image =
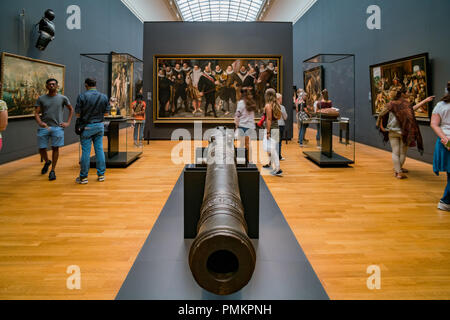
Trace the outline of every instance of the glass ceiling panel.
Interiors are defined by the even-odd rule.
[[[256,21],[257,16],[260,11],[262,6],[265,2],[265,0],[175,0],[184,21]]]

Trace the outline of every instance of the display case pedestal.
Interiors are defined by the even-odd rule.
[[[306,96],[306,104],[314,118],[300,121],[304,126],[298,126],[302,130],[304,141],[299,141],[305,156],[320,167],[346,167],[355,163],[356,159],[356,128],[355,71],[355,54],[317,54],[303,62],[304,76],[303,80]],[[311,134],[307,135],[307,129],[312,124],[314,130],[317,124],[316,138]],[[333,137],[333,129],[335,134]]]
[[[323,118],[319,120],[321,124],[320,127],[321,136],[322,138],[321,151],[305,151],[304,154],[311,160],[320,166],[346,166],[354,163],[354,161],[344,157],[334,152],[333,151],[333,123],[335,122],[342,123],[336,119],[331,119]]]
[[[127,167],[139,158],[142,153],[143,152],[119,152],[113,157],[109,157],[107,152],[105,152],[105,156],[106,166],[108,168],[123,168]],[[94,156],[90,158],[90,167],[92,168],[96,168],[96,157]]]
[[[107,138],[107,150],[104,151],[106,166],[108,168],[122,168],[127,167],[139,158],[143,154],[142,149],[136,148],[132,149],[128,147],[128,140],[123,138],[120,144],[121,139],[120,135],[122,130],[123,130],[122,134],[127,135],[130,126],[129,119],[121,118],[108,117],[104,119],[109,122],[105,135]],[[96,157],[92,156],[90,159],[90,168],[96,168]],[[124,139],[127,142],[123,143]]]

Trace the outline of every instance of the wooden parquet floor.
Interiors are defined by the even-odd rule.
[[[264,176],[265,180],[328,294],[333,299],[450,299],[450,214],[436,209],[447,179],[433,174],[431,165],[408,159],[406,165],[410,172],[408,180],[394,180],[390,153],[360,144],[356,146],[357,163],[351,168],[321,169],[303,157],[302,151],[294,141],[282,148],[286,161],[282,162],[285,177]],[[167,141],[154,141],[149,145],[144,145],[144,156],[127,169],[108,169],[105,183],[96,182],[95,170],[91,170],[89,185],[77,185],[74,181],[78,173],[78,145],[63,147],[57,170],[57,181],[50,183],[46,176],[40,176],[41,165],[38,155],[0,166],[0,299],[114,299],[159,214],[182,171],[184,164],[172,164],[170,155],[175,143]],[[70,290],[66,288],[67,267],[75,264],[81,268],[81,290]],[[381,268],[381,290],[368,290],[366,283],[369,276],[366,271],[371,264]],[[313,141],[313,133],[311,129],[308,137]]]

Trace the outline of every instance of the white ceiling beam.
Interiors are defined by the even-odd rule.
[[[121,0],[140,21],[177,21],[182,20],[181,14],[174,0]],[[265,0],[264,3],[266,11],[262,12],[263,8],[259,13],[260,21],[269,21],[288,22],[295,23],[315,4],[317,0]],[[180,17],[176,17],[178,13]]]
[[[164,0],[121,0],[139,20],[143,21],[177,21],[176,15],[169,9],[168,3]]]
[[[296,23],[316,2],[318,0],[275,0],[277,1],[272,0],[269,9],[263,17],[262,21],[266,21],[289,22]]]

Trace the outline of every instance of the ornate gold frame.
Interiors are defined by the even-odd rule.
[[[279,61],[279,89],[281,94],[283,94],[283,55],[192,55],[194,54],[186,55],[162,55],[158,54],[153,56],[153,96],[152,94],[153,102],[153,123],[157,124],[161,124],[165,123],[169,124],[178,123],[193,123],[196,121],[202,121],[203,123],[218,124],[234,123],[234,118],[221,118],[221,119],[209,117],[193,118],[173,118],[165,120],[161,119],[158,119],[157,112],[158,102],[157,69],[157,63],[158,59],[183,59],[196,58],[204,60],[210,59],[215,60],[238,59],[238,58],[247,59],[270,59]]]
[[[42,60],[35,59],[5,52],[2,52],[1,61],[1,80],[2,84],[4,83],[3,78],[4,80],[5,64],[5,57],[11,57],[15,58],[29,61],[39,63],[60,67],[63,69],[63,73],[62,86],[60,83],[62,95],[63,93],[64,95],[65,85],[65,66],[60,64],[50,62]],[[29,118],[35,116],[30,114],[30,115],[11,116],[8,118],[12,119]],[[0,98],[3,98],[3,85],[0,91]]]

